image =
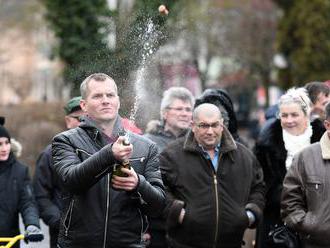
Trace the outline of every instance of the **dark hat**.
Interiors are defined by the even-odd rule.
[[[231,98],[227,92],[221,89],[206,89],[199,98],[196,99],[194,108],[204,103],[210,103],[215,105],[219,107],[223,107],[227,113],[228,115],[229,120],[228,129],[233,136],[236,136],[237,132],[237,121],[236,116]]]
[[[80,96],[72,98],[66,103],[66,104],[64,108],[66,115],[68,115],[76,111],[81,110],[80,104],[80,100],[83,98]]]
[[[6,119],[2,116],[0,116],[0,137],[5,137],[9,139],[10,141],[10,137],[9,133],[4,126],[5,120]]]

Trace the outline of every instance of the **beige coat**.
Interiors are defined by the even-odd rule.
[[[318,143],[311,145],[303,150],[294,157],[293,163],[284,180],[281,205],[281,211],[282,219],[286,222],[288,226],[299,232],[305,245],[305,248],[330,248],[330,140],[327,131]]]

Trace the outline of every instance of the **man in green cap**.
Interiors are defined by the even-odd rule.
[[[80,105],[81,96],[80,96],[72,98],[68,101],[64,108],[66,114],[65,119],[65,121],[67,129],[71,129],[76,127],[79,126],[80,122],[79,118],[83,114],[83,110],[82,112]]]
[[[39,156],[36,165],[36,169],[33,183],[36,199],[38,204],[39,212],[40,216],[45,223],[49,226],[50,242],[50,248],[55,248],[56,246],[57,239],[59,228],[58,228],[60,219],[61,199],[60,189],[59,184],[57,180],[54,175],[51,164],[52,163],[51,156],[51,145],[48,145],[42,152]],[[67,129],[71,129],[79,126],[80,122],[79,118],[84,114],[80,106],[81,96],[75,97],[69,100],[64,107],[65,115],[65,121]]]

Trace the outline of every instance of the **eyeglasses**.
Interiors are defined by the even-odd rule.
[[[186,112],[190,112],[188,113],[192,112],[192,108],[186,107],[185,108],[181,107],[173,108],[175,107],[167,107],[167,109],[172,110],[174,110],[180,112],[185,111]]]
[[[207,124],[209,123],[200,123],[196,125],[199,128],[203,130],[207,130],[211,127],[213,129],[215,129],[219,127],[223,127],[223,124],[219,122],[214,122],[216,123]]]

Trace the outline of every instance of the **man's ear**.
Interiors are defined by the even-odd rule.
[[[80,101],[80,106],[83,111],[86,112],[86,100],[82,99]]]
[[[165,122],[167,119],[168,111],[163,111],[162,116],[162,118]]]
[[[63,117],[65,118],[65,122],[67,129],[70,122],[70,117],[68,116]]]
[[[196,126],[194,122],[195,121],[191,121],[191,129],[194,134],[195,132]]]

